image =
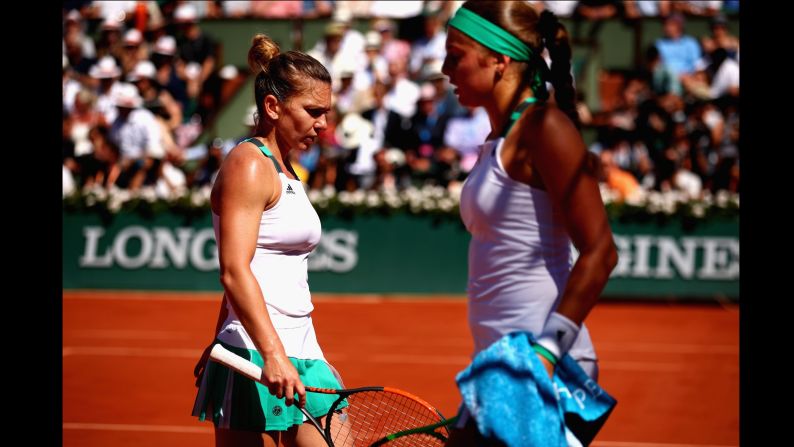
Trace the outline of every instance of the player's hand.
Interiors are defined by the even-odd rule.
[[[306,400],[306,393],[305,388],[300,379],[297,371],[286,355],[282,353],[267,356],[264,359],[264,367],[262,371],[262,380],[268,386],[269,392],[278,398],[285,398],[286,405],[293,405],[295,403],[295,396],[298,395],[298,400],[297,405],[304,408]]]

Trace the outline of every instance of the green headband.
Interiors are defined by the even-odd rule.
[[[453,26],[486,47],[497,52],[508,56],[517,61],[529,61],[531,54],[531,50],[526,44],[502,28],[468,9],[461,7],[450,21],[448,26]]]

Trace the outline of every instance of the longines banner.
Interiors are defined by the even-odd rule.
[[[343,293],[465,293],[468,234],[459,222],[422,217],[399,215],[390,217],[358,216],[349,220],[324,216],[322,242],[309,258],[309,282],[313,291]],[[208,290],[220,290],[217,250],[210,218],[189,220],[172,214],[165,214],[149,219],[133,214],[118,214],[105,223],[97,215],[63,213],[63,289]],[[686,232],[677,221],[663,227],[655,223],[631,224],[611,223],[619,253],[619,262],[604,292],[606,296],[642,298],[680,297],[739,299],[739,231],[737,221],[720,221],[701,224]]]

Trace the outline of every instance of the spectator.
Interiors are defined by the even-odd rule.
[[[372,123],[373,127],[373,137],[376,147],[383,149],[390,147],[397,147],[401,149],[407,147],[406,139],[407,131],[410,127],[410,120],[391,110],[385,106],[385,96],[387,92],[388,86],[380,82],[376,82],[373,88],[373,107],[361,113],[362,117]]]
[[[641,193],[639,184],[634,176],[627,171],[621,168],[614,162],[612,150],[608,149],[600,152],[600,158],[602,173],[602,181],[607,185],[609,189],[616,193],[619,201],[632,200],[638,197]]]
[[[449,121],[444,137],[444,145],[453,148],[460,154],[461,164],[461,168],[464,173],[468,173],[473,167],[477,160],[479,154],[478,148],[485,140],[488,135],[491,131],[491,124],[488,118],[487,112],[481,107],[465,107],[466,113],[458,117],[452,117]]]
[[[277,0],[273,1],[254,1],[250,3],[250,12],[253,17],[276,19],[292,19],[301,17],[303,13],[303,6],[301,1],[290,1]]]
[[[650,80],[650,84],[653,94],[660,96],[671,94],[678,96],[682,96],[683,90],[680,79],[662,60],[656,46],[652,44],[646,49],[645,58],[645,70]]]
[[[156,79],[156,69],[153,63],[147,60],[138,63],[132,73],[128,77],[128,81],[136,85],[143,99],[144,103],[152,103],[156,101],[164,110],[163,116],[166,117],[166,127],[169,133],[176,129],[183,121],[181,106],[172,96],[168,91],[160,86]]]
[[[419,97],[419,87],[412,81],[408,78],[407,66],[404,61],[394,61],[389,63],[389,88],[388,92],[384,98],[384,102],[387,108],[396,112],[404,117],[409,118],[415,114],[416,110],[416,103]]]
[[[722,0],[679,0],[672,3],[673,9],[682,13],[694,16],[707,17],[712,17],[719,13],[722,6]]]
[[[684,16],[679,13],[674,13],[665,18],[663,27],[664,37],[656,40],[655,44],[665,65],[677,76],[684,74],[691,74],[696,70],[697,64],[701,57],[701,49],[696,39],[689,35],[684,35]]]
[[[331,15],[334,9],[334,0],[303,0],[303,17],[307,19],[314,19],[328,17]]]
[[[445,45],[446,39],[446,32],[436,10],[426,9],[423,15],[424,21],[424,36],[420,38],[412,45],[410,63],[410,70],[412,79],[416,79],[424,66],[434,61],[443,61],[446,55]]]
[[[380,33],[381,37],[381,53],[388,63],[399,61],[404,62],[408,60],[411,51],[410,44],[403,40],[396,38],[396,25],[394,21],[384,18],[373,21],[372,29]]]
[[[625,17],[629,19],[636,19],[644,17],[666,17],[670,14],[671,8],[671,2],[667,0],[624,0]]]
[[[179,103],[183,115],[194,108],[194,104],[190,100],[187,93],[187,86],[184,80],[179,77],[175,64],[175,58],[177,49],[176,44],[176,40],[171,36],[165,35],[157,39],[155,43],[151,60],[155,66],[156,70],[155,82],[170,93],[173,98]]]
[[[317,60],[328,70],[332,77],[332,79],[336,77],[333,69],[338,66],[341,58],[340,47],[345,30],[343,25],[333,22],[326,25],[324,32],[324,38],[316,43],[315,45],[307,54],[311,56]]]
[[[198,77],[200,91],[204,83],[215,69],[216,61],[216,42],[202,31],[198,24],[198,12],[195,6],[189,2],[178,6],[174,13],[174,21],[177,25],[179,30],[178,34],[179,38],[179,58],[187,64],[193,62],[200,64],[200,71]]]
[[[681,79],[683,85],[686,90],[697,98],[703,100],[716,99],[724,95],[739,96],[739,66],[738,62],[727,57],[727,51],[723,48],[718,48],[710,55],[711,63],[702,70],[699,70],[692,75],[683,75]]]
[[[119,146],[121,155],[120,162],[121,172],[117,181],[118,187],[136,190],[145,185],[152,185],[156,183],[160,163],[165,154],[161,141],[160,129],[153,114],[142,107],[143,101],[134,85],[125,83],[118,86],[113,99],[119,114],[110,127],[110,138],[113,143]]]
[[[97,85],[97,96],[96,109],[104,115],[104,122],[111,123],[116,119],[117,111],[114,102],[114,96],[118,87],[117,79],[121,76],[121,71],[112,57],[106,56],[99,60],[97,64],[91,67],[89,74],[92,80],[92,84]]]
[[[67,113],[71,113],[76,95],[82,87],[81,83],[75,79],[75,72],[69,64],[68,58],[64,54],[63,59],[62,86],[63,102],[63,110]]]
[[[727,18],[722,14],[718,14],[711,20],[711,36],[704,36],[701,40],[701,45],[704,53],[709,54],[718,48],[722,48],[726,50],[727,57],[734,59],[738,61],[739,45],[739,39],[729,32]]]
[[[89,134],[94,150],[94,157],[97,164],[97,168],[93,179],[87,179],[86,185],[98,185],[105,188],[109,188],[115,185],[121,171],[120,162],[120,152],[118,147],[109,139],[109,129],[105,127],[99,126],[93,128]]]
[[[102,23],[100,27],[100,33],[99,38],[96,44],[96,57],[100,59],[107,56],[110,56],[119,61],[123,52],[122,45],[122,30],[123,22],[115,18],[107,18]]]
[[[388,75],[388,63],[386,58],[381,55],[381,48],[382,38],[380,34],[375,31],[368,31],[365,37],[365,49],[366,61],[364,67],[357,73],[354,81],[356,89],[361,90],[366,90],[371,89],[375,82],[383,82]]]
[[[349,113],[342,120],[336,130],[337,139],[340,145],[345,151],[345,155],[340,160],[342,165],[337,168],[336,190],[342,190],[353,191],[357,189],[370,189],[375,181],[376,167],[373,155],[379,150],[377,143],[373,138],[373,125],[356,113]]]
[[[133,28],[126,32],[122,41],[123,47],[121,54],[120,62],[122,73],[126,75],[132,72],[136,65],[140,62],[148,59],[148,51],[143,42],[143,34],[138,30]]]

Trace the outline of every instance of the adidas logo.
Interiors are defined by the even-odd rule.
[[[289,194],[295,194],[294,190],[292,189],[291,185],[288,185],[286,189],[286,193]]]

